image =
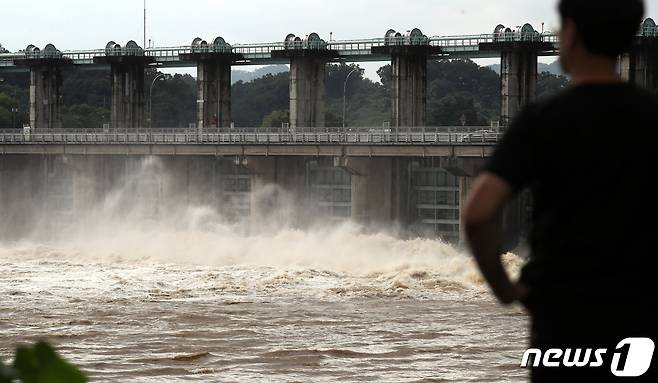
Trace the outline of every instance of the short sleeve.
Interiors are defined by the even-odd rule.
[[[535,134],[539,120],[536,116],[533,108],[530,107],[523,110],[519,116],[515,119],[505,134],[484,168],[485,171],[495,174],[511,185],[515,192],[519,191],[531,183],[537,172],[537,161],[536,156],[538,151]]]

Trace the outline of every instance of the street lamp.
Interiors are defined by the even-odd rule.
[[[357,67],[348,73],[344,83],[343,102],[343,109],[342,124],[342,128],[344,132],[345,130],[345,126],[346,106],[346,94],[347,84],[350,77],[353,73],[358,71],[362,73],[365,70]]]
[[[12,129],[16,128],[16,114],[17,114],[19,110],[18,107],[13,107],[11,108],[12,116]]]
[[[166,74],[161,73],[156,76],[153,80],[150,86],[149,91],[149,115],[148,119],[149,123],[149,128],[152,128],[152,89],[158,79],[166,77]]]

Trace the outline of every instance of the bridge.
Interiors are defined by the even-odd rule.
[[[288,64],[288,60],[277,56],[274,52],[287,49],[304,49],[310,45],[304,41],[239,44],[229,45],[222,49],[219,44],[226,44],[220,36],[211,45],[200,39],[190,45],[170,47],[151,47],[143,49],[143,55],[154,59],[153,64],[158,67],[191,67],[197,65],[188,54],[201,53],[232,52],[240,55],[240,59],[236,60],[232,65],[257,65]],[[481,44],[493,43],[503,41],[540,41],[550,43],[549,49],[539,53],[551,57],[559,52],[559,37],[553,33],[540,33],[526,27],[527,32],[517,31],[488,34],[433,37],[427,39],[427,45],[438,48],[430,57],[439,59],[476,58],[495,58],[500,56],[496,51],[480,49]],[[404,45],[404,38],[393,39],[379,38],[371,39],[339,40],[324,42],[317,46],[338,53],[329,62],[352,62],[385,61],[391,57],[376,51],[377,49],[391,44]],[[105,56],[110,48],[99,49],[62,51],[52,56],[70,59],[74,65],[98,65],[93,58]],[[0,54],[0,67],[15,67],[14,60],[43,57],[49,53],[29,48],[21,52]],[[132,46],[122,50],[127,53],[132,49],[135,55],[141,54],[142,48]]]
[[[389,29],[381,39],[326,41],[313,32],[303,38],[290,34],[281,42],[261,44],[229,44],[219,36],[210,42],[196,37],[190,45],[166,48],[141,48],[133,40],[123,46],[110,40],[102,50],[60,51],[50,43],[42,50],[32,45],[19,52],[0,52],[0,71],[28,70],[30,74],[30,123],[28,129],[0,131],[0,218],[0,233],[23,233],[30,230],[30,218],[48,217],[49,223],[58,228],[74,218],[83,207],[100,203],[119,185],[131,185],[131,207],[149,205],[153,220],[168,210],[164,206],[210,205],[221,208],[227,217],[250,220],[277,209],[284,197],[298,205],[294,221],[302,227],[308,224],[308,216],[352,220],[369,225],[397,225],[415,234],[428,232],[449,239],[459,240],[461,207],[474,177],[502,135],[487,128],[428,128],[425,122],[428,59],[501,57],[501,128],[505,128],[523,105],[535,98],[538,57],[559,53],[559,41],[554,33],[539,33],[528,23],[516,31],[499,24],[492,34],[427,38],[418,28],[403,34]],[[324,98],[324,75],[327,62],[391,61],[391,124],[388,128],[334,129],[325,127]],[[231,66],[273,64],[290,64],[290,121],[287,130],[233,129],[231,122]],[[144,129],[144,73],[147,68],[197,66],[197,116],[194,128],[185,130]],[[62,68],[73,65],[111,71],[111,124],[101,129],[71,131],[62,126],[60,117]],[[645,20],[631,49],[618,58],[619,73],[628,81],[650,89],[658,89],[658,28],[652,19]],[[512,202],[503,216],[508,248],[517,241],[526,214],[524,197]],[[144,175],[138,169],[155,161]],[[274,184],[278,191],[262,193]]]
[[[530,23],[514,30],[498,24],[491,34],[429,37],[416,28],[403,34],[390,29],[380,38],[354,40],[326,41],[314,32],[302,38],[289,33],[281,42],[232,45],[219,36],[210,42],[196,37],[188,46],[140,48],[133,40],[123,46],[113,41],[108,42],[103,49],[60,51],[50,43],[42,50],[32,44],[20,52],[0,52],[0,70],[30,70],[30,126],[35,129],[61,129],[61,68],[72,65],[110,70],[112,74],[111,127],[135,129],[144,126],[145,95],[144,69],[189,66],[197,66],[197,112],[196,125],[200,127],[229,127],[231,123],[231,67],[235,65],[257,65],[283,63],[290,64],[290,127],[325,127],[324,84],[325,65],[330,62],[391,61],[392,75],[391,100],[391,127],[424,126],[427,85],[427,59],[501,57],[501,125],[506,127],[522,105],[535,97],[538,56],[559,54],[559,43],[557,34],[538,32]],[[658,83],[654,58],[658,39],[658,29],[653,19],[648,18],[643,23],[633,48],[619,58],[619,71],[627,80],[649,88],[656,88]]]

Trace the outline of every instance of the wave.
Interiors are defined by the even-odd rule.
[[[250,235],[224,225],[212,231],[192,229],[182,230],[170,230],[160,227],[147,230],[123,226],[105,234],[99,233],[72,238],[65,242],[43,244],[26,241],[0,246],[0,261],[37,263],[42,268],[56,269],[62,264],[115,269],[131,269],[136,266],[165,273],[185,270],[189,274],[201,266],[201,280],[192,285],[164,287],[158,284],[150,285],[148,292],[151,299],[187,297],[195,294],[195,286],[201,284],[209,291],[220,293],[301,291],[305,290],[338,296],[359,296],[380,297],[403,296],[425,292],[461,293],[465,289],[484,290],[483,279],[470,256],[439,240],[417,238],[404,240],[385,233],[366,233],[357,225],[347,223],[328,228],[305,230],[285,229],[275,232]],[[119,291],[135,283],[135,276],[115,272],[111,281]],[[514,274],[518,273],[522,259],[512,254],[503,257],[506,268]]]

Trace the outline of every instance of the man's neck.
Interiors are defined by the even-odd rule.
[[[584,55],[577,60],[571,69],[569,74],[573,83],[578,85],[582,84],[603,83],[618,83],[623,81],[616,70],[616,65],[615,61],[601,56]]]

